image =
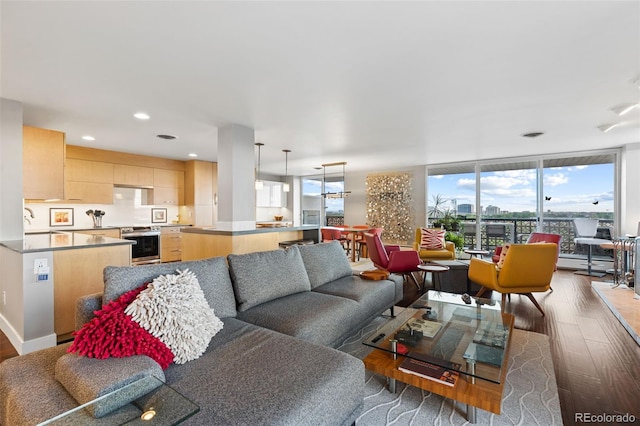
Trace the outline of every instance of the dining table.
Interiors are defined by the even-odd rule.
[[[363,234],[368,231],[368,228],[366,229],[359,227],[338,227],[341,231],[349,233],[349,240],[351,245],[350,248],[350,258],[351,262],[356,262],[356,242],[359,234]]]

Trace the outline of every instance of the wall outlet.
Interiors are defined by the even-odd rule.
[[[48,273],[48,266],[47,259],[35,259],[34,262],[34,274],[38,275],[36,274]]]

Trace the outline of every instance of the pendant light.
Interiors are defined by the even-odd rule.
[[[262,180],[260,178],[260,159],[261,147],[265,144],[257,142],[259,143],[255,143],[255,146],[259,147],[258,148],[258,154],[257,173],[257,177],[255,181],[255,189],[258,190],[262,190],[264,185]]]
[[[324,182],[326,182],[326,168],[336,166],[342,166],[342,181],[344,186],[345,178],[345,170],[346,162],[339,162],[333,163],[322,164],[323,172],[323,191],[324,189]],[[345,198],[352,191],[344,191],[343,187],[343,191],[337,192],[323,192],[321,195],[326,198]]]
[[[284,149],[283,151],[285,154],[285,182],[282,189],[283,191],[288,193],[290,190],[290,186],[288,182],[288,154],[292,151],[288,149]]]

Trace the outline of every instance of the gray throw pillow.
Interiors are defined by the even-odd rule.
[[[332,242],[300,246],[299,248],[312,288],[316,288],[325,284],[353,274],[350,264],[344,250],[338,241],[332,241]]]
[[[312,290],[298,247],[294,245],[285,250],[281,249],[270,251],[237,255],[233,254],[228,255],[229,268],[236,296],[239,311],[245,311],[253,307],[272,300],[292,294]]]
[[[214,309],[216,316],[220,318],[235,317],[237,313],[232,285],[225,257],[217,257],[202,260],[135,266],[120,267],[108,266],[104,269],[104,284],[103,306],[126,292],[137,288],[144,283],[150,282],[161,275],[174,274],[178,270],[189,270],[195,274],[202,289],[209,306]]]

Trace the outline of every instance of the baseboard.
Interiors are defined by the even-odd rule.
[[[6,336],[19,355],[21,355],[56,346],[57,344],[57,337],[55,333],[30,340],[24,341],[17,331],[10,325],[2,315],[0,315],[0,329]]]

